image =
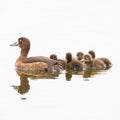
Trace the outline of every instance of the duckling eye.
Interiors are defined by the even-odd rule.
[[[89,59],[88,56],[85,56],[84,59],[87,60]]]

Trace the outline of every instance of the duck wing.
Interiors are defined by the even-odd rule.
[[[61,65],[59,61],[54,60],[50,59],[47,57],[42,56],[38,56],[36,57],[30,57],[24,60],[23,63],[27,63],[38,62],[43,62],[49,65],[49,66],[56,65],[56,64]]]

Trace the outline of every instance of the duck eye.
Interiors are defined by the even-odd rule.
[[[19,43],[20,44],[22,44],[22,40],[20,38]]]

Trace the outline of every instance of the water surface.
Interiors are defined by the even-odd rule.
[[[7,62],[3,61],[4,64],[2,65],[1,78],[0,92],[1,98],[0,102],[1,106],[1,117],[3,120],[14,119],[28,119],[43,119],[48,120],[46,119],[52,118],[53,120],[58,119],[68,119],[72,120],[75,119],[82,118],[86,120],[90,118],[93,119],[110,119],[112,120],[111,116],[118,114],[119,104],[119,81],[118,73],[119,69],[118,65],[114,64],[112,68],[108,70],[99,72],[93,72],[91,75],[89,72],[84,74],[81,72],[73,73],[69,71],[65,71],[60,74],[54,74],[47,76],[40,75],[36,74],[27,74],[20,72],[16,72],[13,65],[11,63],[5,64]]]
[[[118,0],[102,0],[98,1],[92,0],[87,0],[83,1],[77,0],[46,0],[42,1],[38,0],[33,1],[31,0],[5,0],[0,2],[0,13],[1,17],[0,28],[0,74],[1,78],[0,83],[0,120],[27,120],[31,119],[38,120],[104,120],[120,120],[120,114],[119,116],[120,106],[120,58],[119,54],[120,48],[119,44],[120,36],[120,20],[119,13],[120,9]],[[95,50],[97,57],[106,57],[110,59],[113,64],[112,68],[108,70],[99,72],[94,71],[91,75],[91,71],[73,73],[70,71],[65,71],[60,74],[54,74],[47,76],[39,75],[37,74],[33,76],[32,74],[27,75],[23,73],[19,73],[15,71],[14,64],[16,60],[19,55],[20,49],[16,47],[14,48],[9,47],[9,44],[16,42],[18,38],[23,36],[29,38],[31,42],[31,48],[28,56],[38,56],[40,55],[49,57],[50,54],[54,53],[58,55],[58,58],[65,58],[65,52],[71,52],[75,58],[77,52],[80,51],[86,53],[90,50]]]

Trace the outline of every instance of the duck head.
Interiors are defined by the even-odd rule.
[[[21,49],[21,55],[23,56],[27,56],[28,53],[30,49],[30,43],[29,39],[24,37],[20,37],[17,42],[14,43],[9,46],[19,46]]]

